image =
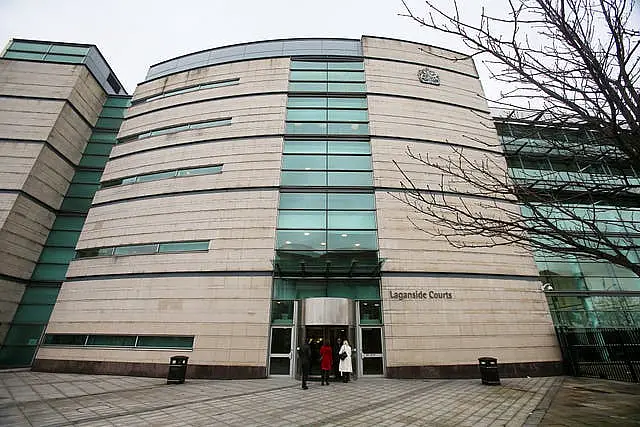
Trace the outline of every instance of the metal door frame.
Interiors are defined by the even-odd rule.
[[[358,349],[359,357],[357,357],[358,371],[361,376],[372,377],[384,377],[385,373],[385,344],[383,330],[383,325],[360,325],[358,328]],[[381,353],[364,353],[362,330],[365,329],[376,329],[380,332],[381,348]],[[363,368],[363,364],[365,358],[380,358],[382,362],[382,374],[365,374]]]

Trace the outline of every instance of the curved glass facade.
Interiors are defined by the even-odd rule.
[[[322,39],[301,39],[275,40],[241,44],[215,48],[190,54],[159,63],[151,66],[145,80],[150,80],[186,70],[229,62],[265,58],[297,56],[341,56],[362,57],[362,48],[360,40],[344,39]]]

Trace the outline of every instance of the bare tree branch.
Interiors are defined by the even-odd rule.
[[[506,86],[499,99],[488,99],[492,107],[502,109],[496,122],[503,141],[494,144],[469,136],[463,136],[470,148],[460,141],[450,145],[450,155],[431,156],[407,150],[408,158],[441,178],[438,184],[418,185],[419,177],[396,164],[402,175],[403,192],[390,193],[393,197],[412,207],[417,215],[408,219],[421,231],[445,239],[455,247],[485,247],[509,245],[590,259],[604,260],[629,269],[640,277],[640,196],[640,28],[631,24],[634,0],[508,0],[508,8],[503,15],[491,16],[484,8],[477,24],[463,20],[458,2],[452,0],[450,10],[442,9],[430,0],[425,0],[426,12],[422,18],[403,0],[406,17],[425,27],[460,38],[469,51],[451,60],[482,57],[492,77]]]

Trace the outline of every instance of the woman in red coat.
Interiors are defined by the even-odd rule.
[[[320,349],[320,356],[321,360],[320,364],[321,369],[322,381],[321,385],[329,385],[329,375],[333,364],[333,360],[332,349],[327,340],[324,340],[321,348]]]

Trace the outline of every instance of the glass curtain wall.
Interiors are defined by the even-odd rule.
[[[0,367],[15,367],[30,366],[56,301],[60,287],[65,278],[70,261],[74,258],[76,245],[93,198],[100,185],[100,179],[119,130],[126,109],[130,103],[130,97],[111,96],[107,99],[72,180],[32,275],[15,314],[4,344],[0,350]]]
[[[317,60],[292,58],[291,67],[281,174],[280,195],[274,265],[274,283],[272,312],[273,336],[283,335],[282,326],[294,324],[294,301],[314,297],[337,297],[368,301],[373,306],[380,307],[379,273],[380,263],[378,258],[377,229],[364,68],[362,59]],[[284,373],[280,359],[271,364],[271,374]],[[381,316],[368,316],[367,322],[381,325]]]
[[[588,192],[592,188],[605,185],[640,185],[640,172],[621,160],[611,148],[600,146],[587,131],[551,129],[512,123],[495,123],[504,147],[510,174],[516,179],[537,180],[542,187],[547,182],[566,184],[566,191],[571,192],[572,208],[579,215],[585,217],[590,215],[599,228],[609,234],[618,236],[626,242],[636,242],[640,247],[640,237],[637,233],[640,211],[637,201],[637,196],[627,197],[622,192],[614,198],[599,199]],[[640,279],[631,271],[604,261],[598,261],[550,252],[536,251],[535,260],[543,283],[551,285],[553,292],[547,293],[548,302],[556,327],[571,328],[624,328],[640,326]],[[576,226],[550,208],[549,215],[568,231]],[[630,253],[640,263],[640,253]],[[584,153],[579,158],[576,152]]]

